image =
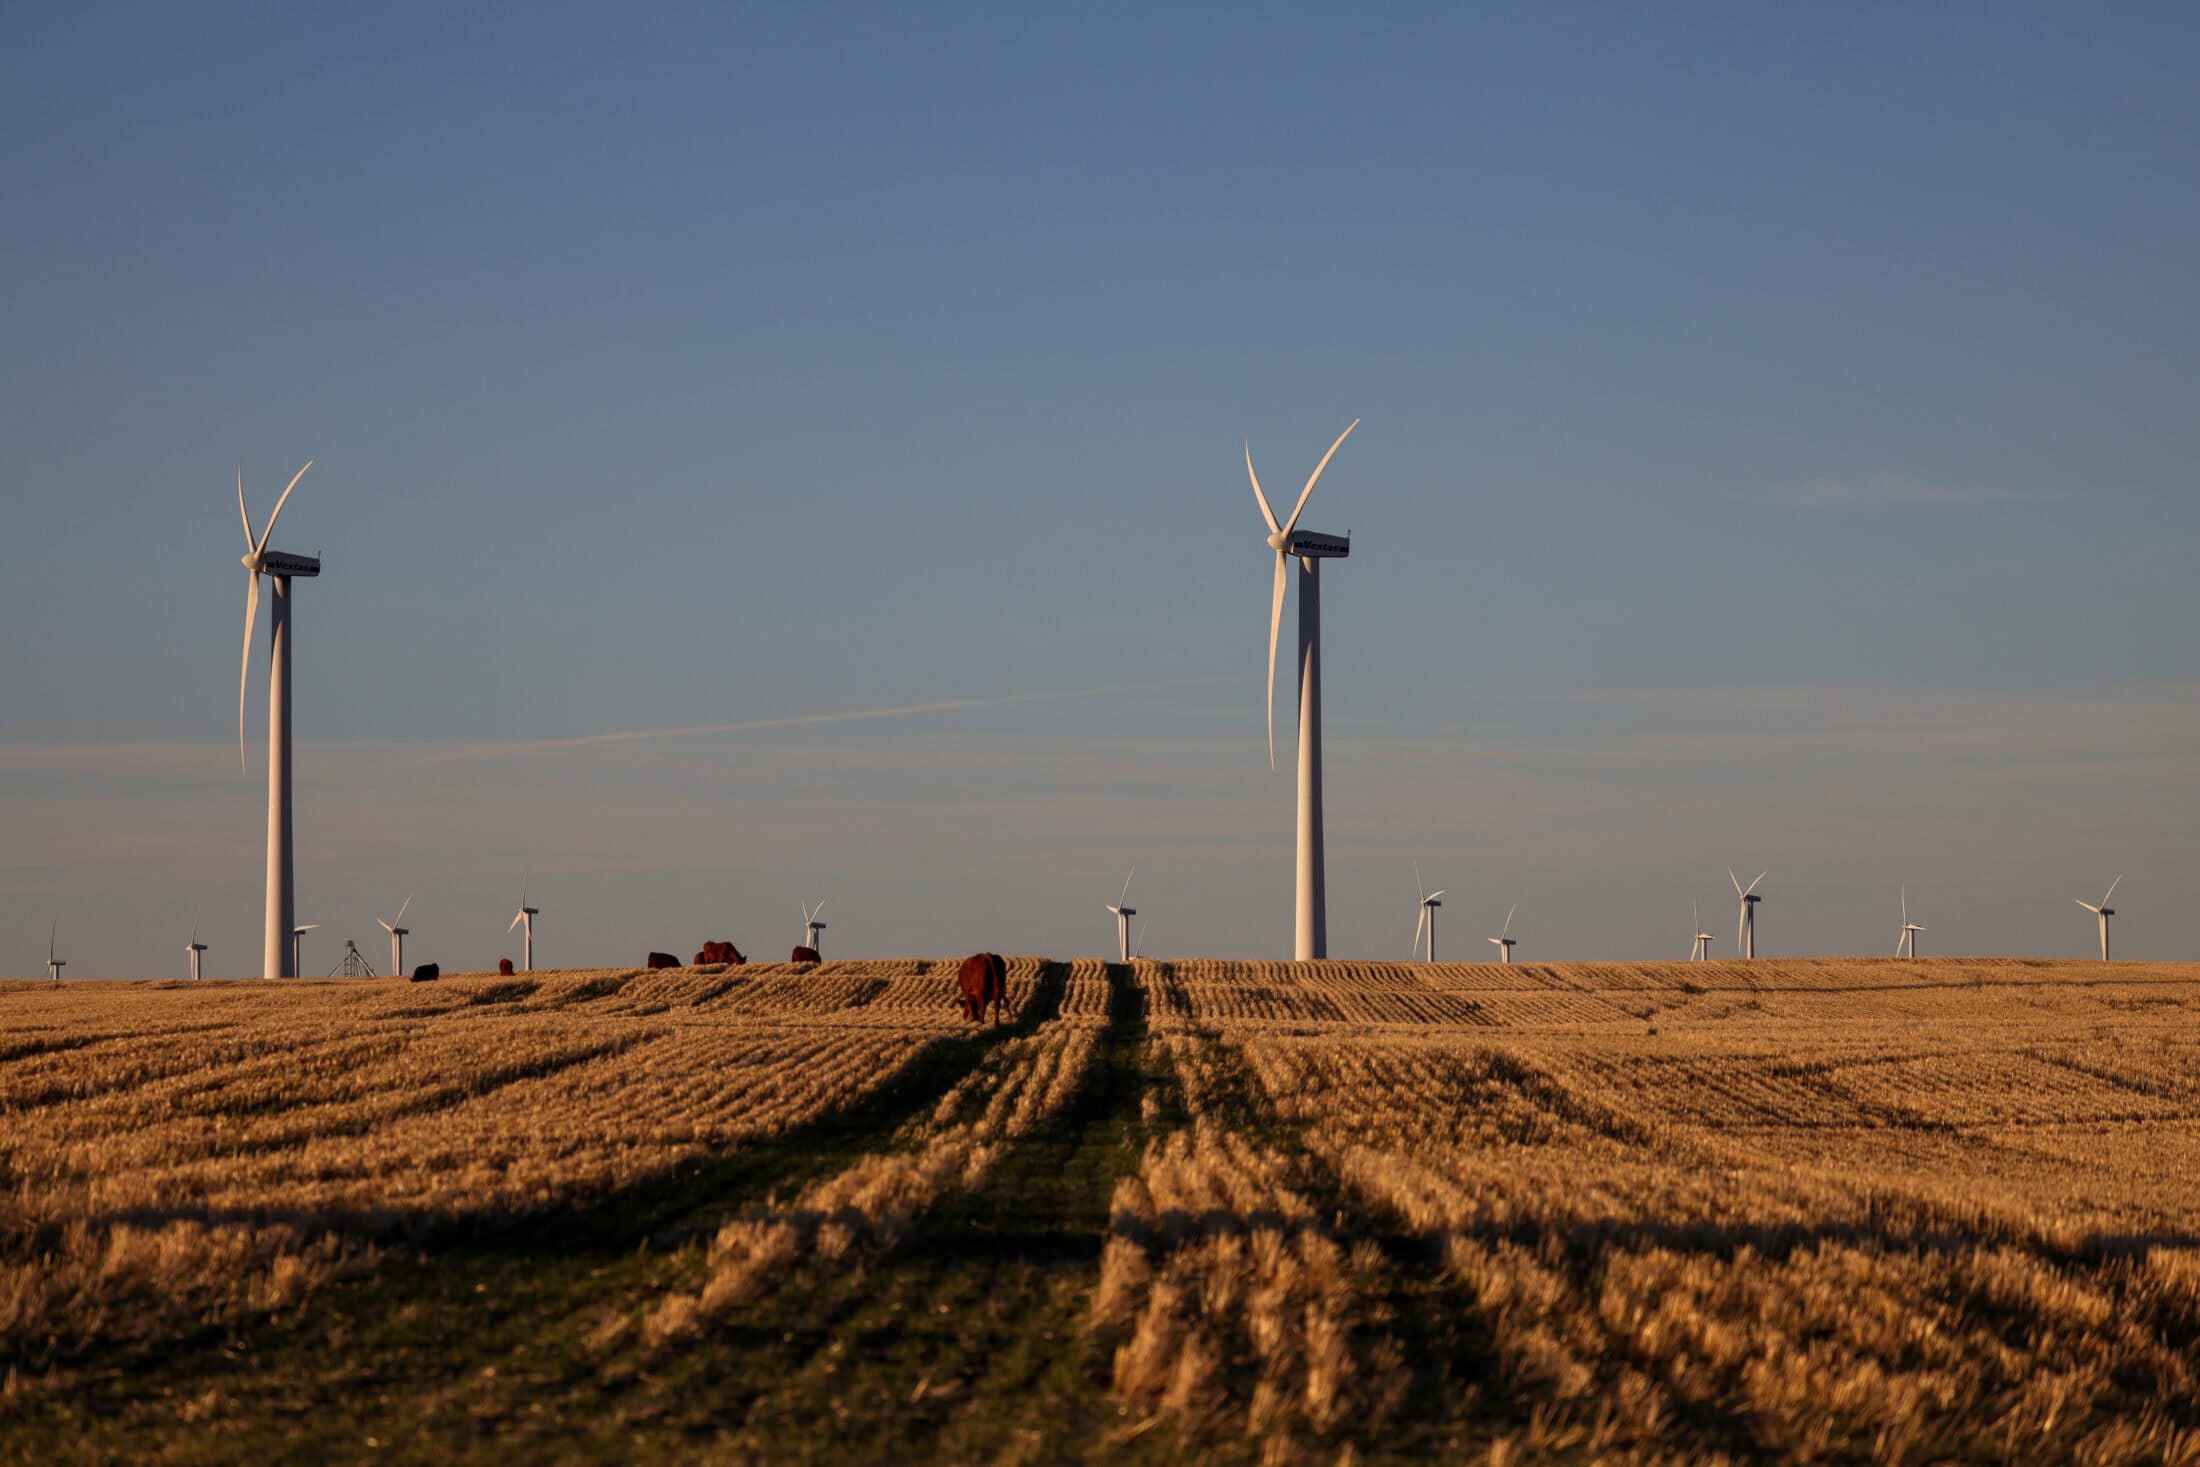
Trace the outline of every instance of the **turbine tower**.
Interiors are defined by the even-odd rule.
[[[395,918],[389,921],[375,920],[390,935],[392,956],[390,973],[394,978],[405,975],[402,960],[403,938],[409,934],[409,930],[401,925],[412,896],[408,895]]]
[[[1118,904],[1108,905],[1104,908],[1116,917],[1118,928],[1120,962],[1128,962],[1132,952],[1129,934],[1129,918],[1137,913],[1137,909],[1127,907],[1127,890],[1135,870],[1134,865],[1126,878]]]
[[[1511,951],[1517,940],[1509,939],[1509,925],[1517,908],[1517,903],[1509,910],[1499,936],[1486,939],[1500,948],[1500,963],[1509,964]]]
[[[1276,554],[1271,613],[1270,655],[1268,665],[1268,738],[1272,770],[1274,766],[1273,698],[1280,618],[1289,576],[1288,563],[1295,557],[1299,562],[1298,645],[1300,674],[1294,959],[1303,961],[1327,957],[1321,741],[1319,564],[1322,559],[1347,557],[1350,538],[1297,530],[1298,519],[1329,460],[1360,421],[1355,419],[1331,446],[1309,478],[1288,520],[1279,524],[1255,474],[1247,441],[1246,465],[1261,513],[1269,531],[1266,543]]]
[[[1732,868],[1728,868],[1730,877],[1740,903],[1737,944],[1740,956],[1746,959],[1754,958],[1754,906],[1764,899],[1755,895],[1755,889],[1768,873],[1762,870],[1747,889],[1743,888]]]
[[[201,980],[201,954],[208,949],[207,945],[198,943],[196,939],[195,924],[187,948],[191,980]]]
[[[266,910],[263,949],[263,976],[295,976],[293,852],[291,746],[291,651],[292,579],[319,576],[320,559],[267,550],[268,540],[291,491],[314,462],[309,460],[289,482],[261,534],[255,539],[245,500],[241,464],[236,482],[247,550],[241,561],[248,572],[248,596],[239,695],[240,768],[244,768],[244,718],[252,636],[260,595],[260,576],[270,577],[274,592],[270,621],[269,739]]]
[[[67,965],[67,960],[59,959],[56,954],[57,921],[50,930],[49,941],[49,956],[47,964],[51,981],[57,985],[61,980],[60,969]]]
[[[1901,889],[1901,908],[1903,923],[1896,956],[1914,959],[1918,956],[1916,950],[1916,934],[1925,930],[1923,926],[1910,922],[1907,916],[1906,895],[1906,884]]]
[[[524,884],[522,901],[512,921],[508,926],[508,933],[524,924],[524,954],[523,971],[532,972],[533,933],[532,919],[540,910],[527,905],[526,890]]]
[[[1701,929],[1699,906],[1692,900],[1692,925],[1694,929],[1694,943],[1690,957],[1690,961],[1708,961],[1708,945],[1713,939],[1713,935]]]
[[[2091,904],[2078,900],[2077,904],[2096,914],[2098,920],[2101,960],[2108,961],[2110,957],[2110,920],[2115,914],[2115,909],[2107,905],[2121,879],[2119,874],[2114,880],[2100,904]]]
[[[819,944],[819,934],[826,929],[827,925],[816,919],[824,904],[822,899],[814,908],[805,903],[801,903],[806,937],[804,945],[817,952],[822,963],[822,950]]]
[[[302,964],[300,960],[301,940],[304,933],[316,929],[319,924],[303,924],[295,926],[291,929],[290,944],[290,956],[291,968],[289,976],[302,976]]]
[[[1421,891],[1415,939],[1415,955],[1421,951],[1422,929],[1426,928],[1426,941],[1427,961],[1433,964],[1435,960],[1435,910],[1441,906],[1440,898],[1445,894],[1444,890],[1427,893],[1421,882],[1421,874],[1416,866],[1417,890]]]

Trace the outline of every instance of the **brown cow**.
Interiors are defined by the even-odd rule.
[[[733,943],[729,941],[706,941],[697,964],[714,964],[743,965],[746,960]]]
[[[512,976],[515,971],[512,961],[508,958],[499,959],[498,972],[500,976]]]
[[[811,946],[797,946],[792,951],[790,962],[816,964],[822,961],[819,952]]]
[[[653,970],[676,968],[682,965],[675,955],[656,951],[652,951],[648,954],[646,967]]]
[[[971,956],[962,963],[958,979],[961,1006],[965,1016],[975,1022],[983,1022],[984,1011],[990,1004],[994,1009],[996,1023],[1006,1022],[1006,969],[1004,960],[996,953],[986,952]]]

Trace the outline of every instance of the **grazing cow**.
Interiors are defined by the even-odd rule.
[[[652,970],[676,968],[682,965],[674,954],[653,951],[648,954],[646,967]]]
[[[745,956],[739,952],[735,945],[730,941],[706,941],[697,963],[740,965],[745,963]]]
[[[1006,1021],[1006,969],[1004,960],[996,953],[986,952],[971,956],[962,962],[958,980],[961,1006],[965,1016],[975,1022],[982,1022],[987,1006],[994,1007],[996,1023]]]
[[[512,976],[515,971],[512,961],[508,958],[501,958],[498,965],[498,972],[500,976]]]
[[[435,981],[440,978],[440,969],[438,964],[430,963],[416,966],[411,975],[410,981],[414,982]]]
[[[821,957],[818,951],[812,947],[806,946],[797,946],[792,951],[790,962],[816,964],[821,962]]]

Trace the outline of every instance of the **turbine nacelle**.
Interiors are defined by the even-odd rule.
[[[242,562],[246,568],[260,574],[283,578],[316,577],[320,574],[321,560],[316,556],[305,556],[276,551],[269,551],[243,557]]]

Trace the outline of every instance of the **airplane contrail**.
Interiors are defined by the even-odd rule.
[[[845,721],[860,721],[1042,701],[1084,698],[1247,681],[1243,676],[1218,676],[1096,688],[1034,692],[900,705],[876,709],[854,710],[661,729],[628,730],[565,738],[504,741],[441,754],[428,762],[441,762],[502,754],[570,749],[630,741],[673,739],[768,730]]]

